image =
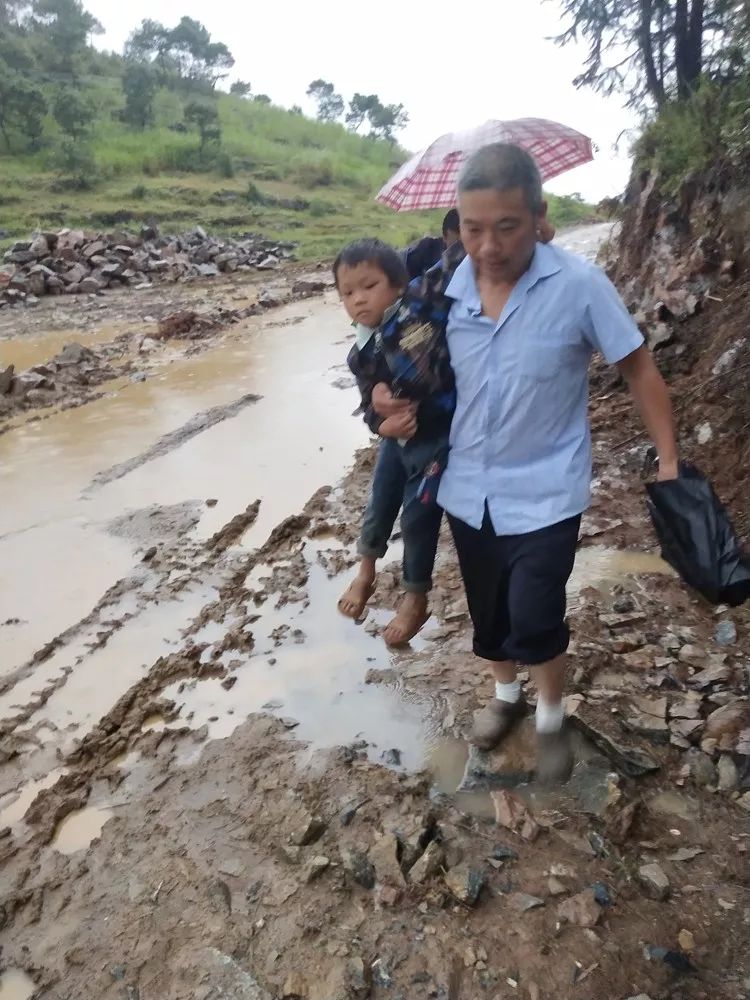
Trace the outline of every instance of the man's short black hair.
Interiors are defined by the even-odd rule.
[[[392,246],[377,238],[366,238],[352,241],[340,251],[333,264],[333,274],[336,285],[338,289],[338,274],[341,266],[354,267],[366,263],[374,264],[383,271],[392,287],[399,289],[407,287],[409,280],[407,269],[401,256]]]
[[[442,232],[444,237],[447,236],[448,232],[460,232],[460,222],[458,210],[456,208],[452,208],[444,217],[442,225]]]

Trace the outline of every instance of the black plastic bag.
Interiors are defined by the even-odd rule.
[[[679,478],[673,481],[657,482],[647,486],[649,511],[660,542],[663,558],[679,573],[683,580],[714,604],[724,603],[737,607],[750,597],[750,558],[744,554],[727,512],[720,502],[708,480],[693,466],[681,464]]]

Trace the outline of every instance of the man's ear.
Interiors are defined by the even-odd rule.
[[[548,210],[548,204],[543,200],[540,211],[537,216],[537,222],[536,229],[538,239],[545,244],[551,242],[555,234],[555,228],[550,221],[547,214]]]

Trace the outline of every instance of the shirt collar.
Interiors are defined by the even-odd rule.
[[[454,300],[463,302],[469,311],[477,315],[482,313],[481,299],[477,284],[475,267],[468,254],[457,268],[446,290],[446,295]],[[536,248],[529,267],[520,278],[515,288],[526,293],[540,281],[557,273],[561,270],[557,249],[547,244],[537,243]]]
[[[402,298],[400,298],[386,309],[380,324],[376,327],[369,327],[359,323],[354,323],[355,331],[355,340],[356,346],[360,351],[364,348],[373,336],[376,330],[391,319],[395,314],[399,308],[402,302]]]

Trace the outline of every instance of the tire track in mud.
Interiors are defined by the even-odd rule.
[[[187,423],[163,436],[153,445],[138,455],[98,473],[84,491],[84,495],[102,486],[119,479],[145,464],[162,457],[198,435],[224,421],[237,415],[245,408],[252,403],[258,402],[262,397],[256,394],[249,393],[230,403],[214,407],[193,416]]]

